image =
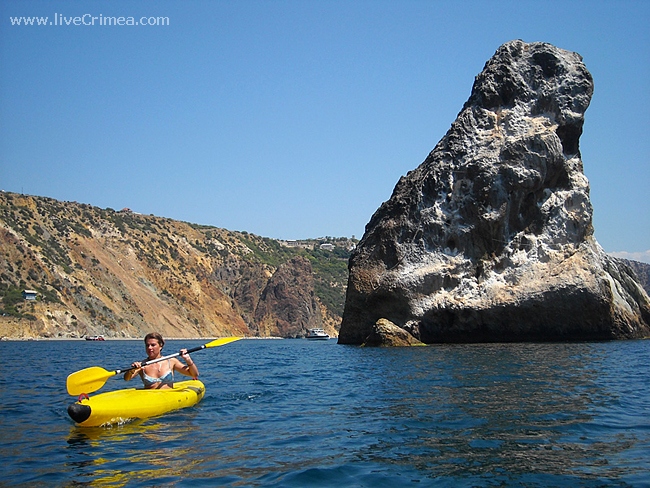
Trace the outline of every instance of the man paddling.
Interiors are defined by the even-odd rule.
[[[145,388],[150,389],[173,388],[175,370],[187,376],[198,378],[199,374],[197,366],[189,355],[187,349],[181,349],[180,354],[186,364],[184,364],[176,358],[172,357],[165,360],[142,366],[142,362],[155,360],[162,357],[162,350],[164,346],[164,341],[162,337],[159,333],[152,332],[146,335],[144,339],[146,353],[148,357],[145,361],[132,363],[132,369],[125,372],[124,377],[125,381],[129,381],[137,374],[139,374],[143,382]]]

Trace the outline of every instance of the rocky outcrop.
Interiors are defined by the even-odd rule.
[[[627,265],[605,254],[594,238],[588,180],[584,177],[579,145],[585,114],[593,91],[593,81],[580,56],[548,44],[513,41],[502,45],[476,78],[471,95],[448,132],[420,166],[399,180],[390,199],[376,211],[348,265],[350,273],[339,343],[362,344],[379,318],[386,318],[425,343],[554,340],[596,340],[650,336],[650,301]]]
[[[650,264],[640,262],[631,260],[622,259],[622,261],[631,268],[635,272],[637,280],[648,294],[650,294]]]
[[[311,264],[306,258],[297,257],[278,267],[262,293],[255,312],[255,323],[259,325],[259,336],[276,336],[293,338],[304,337],[309,328],[323,328],[321,311],[315,296]]]
[[[395,347],[425,345],[403,329],[385,319],[379,319],[372,328],[370,333],[362,345],[366,347]]]

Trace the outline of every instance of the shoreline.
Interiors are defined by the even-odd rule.
[[[69,337],[1,337],[0,342],[16,342],[39,341],[70,341],[93,342],[104,342],[127,341],[142,341],[143,337],[124,337],[117,338],[105,337],[104,341],[92,340],[87,340],[83,337],[79,338]],[[165,341],[174,340],[189,340],[210,341],[226,337],[234,337],[232,336],[221,336],[219,337],[165,337]],[[251,340],[285,340],[285,338],[279,337],[264,337],[242,336],[242,339]]]

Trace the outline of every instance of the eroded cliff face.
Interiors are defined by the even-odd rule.
[[[330,263],[344,261],[333,254],[319,256],[318,251],[287,248],[273,239],[125,211],[114,211],[71,202],[0,192],[0,292],[0,338],[77,337],[100,334],[110,337],[141,337],[154,329],[166,337],[265,336],[301,337],[312,324],[323,327],[335,337],[341,317],[334,307],[319,298],[314,285],[335,281],[337,294],[346,284],[334,274],[320,275],[300,253],[307,255],[316,263],[321,259]],[[21,300],[24,288],[38,291],[38,300],[31,302]]]
[[[448,132],[420,166],[400,179],[390,199],[375,212],[349,264],[350,273],[339,343],[362,344],[377,320],[385,317],[425,343],[452,342],[610,339],[650,336],[650,301],[627,264],[606,255],[593,237],[592,207],[579,149],[585,113],[593,92],[593,81],[580,56],[548,44],[513,41],[502,45],[476,78],[471,95]]]
[[[274,336],[296,338],[305,336],[305,332],[311,328],[323,328],[323,322],[321,310],[314,292],[314,283],[312,267],[308,259],[301,257],[296,257],[278,267],[261,294],[255,313],[255,322],[258,328],[258,336]]]

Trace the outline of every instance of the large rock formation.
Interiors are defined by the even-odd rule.
[[[512,41],[500,47],[475,80],[470,97],[448,132],[420,166],[400,179],[390,199],[375,212],[349,264],[350,273],[339,343],[362,344],[379,318],[386,318],[426,343],[549,340],[594,340],[650,336],[650,301],[626,264],[605,254],[594,238],[588,181],[584,175],[579,146],[585,113],[593,92],[593,82],[579,55],[547,44]]]

